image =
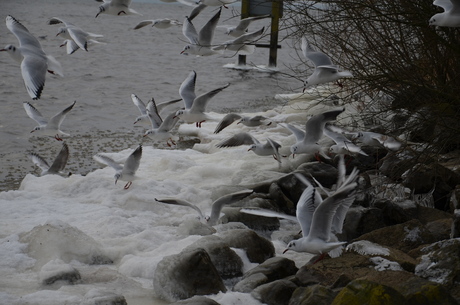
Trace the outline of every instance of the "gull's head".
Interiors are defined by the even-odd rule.
[[[66,30],[64,27],[62,27],[58,29],[58,33],[55,35],[57,36],[66,34],[67,31]]]
[[[249,120],[247,119],[249,118],[244,117],[240,119],[241,120],[236,123],[238,124],[243,123]]]
[[[182,50],[180,54],[187,55],[188,55],[187,51],[191,49],[191,46],[190,45],[186,45],[183,50]]]
[[[290,242],[289,242],[286,249],[283,252],[283,254],[287,252],[288,250],[292,250],[296,251],[298,242],[295,240]]]
[[[32,133],[36,131],[40,131],[42,129],[41,126],[38,126],[34,128],[31,132]]]
[[[143,136],[144,137],[148,136],[154,132],[153,130],[149,130],[145,132]]]
[[[2,49],[0,49],[0,51],[5,51],[9,53],[15,53],[16,51],[16,47],[10,44],[8,45],[7,45]]]
[[[256,144],[252,144],[249,148],[248,151],[253,151],[257,148]]]
[[[114,175],[115,180],[115,184],[117,184],[117,181],[120,179],[121,175],[122,174],[118,173]]]
[[[104,5],[102,5],[99,7],[99,11],[96,15],[95,17],[96,19],[99,15],[100,14],[104,12],[105,12],[105,8]]]
[[[184,114],[184,110],[178,110],[173,118],[180,117]]]
[[[298,146],[296,145],[292,145],[290,148],[291,153],[293,156],[294,159],[296,153],[298,149]]]
[[[428,23],[429,23],[430,26],[434,26],[438,25],[440,17],[440,14],[436,14],[430,18]]]

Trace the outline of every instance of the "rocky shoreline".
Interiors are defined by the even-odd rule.
[[[324,259],[314,264],[315,256],[309,263],[297,268],[295,262],[285,257],[275,256],[273,244],[267,237],[275,238],[286,243],[295,238],[298,232],[290,231],[278,231],[280,224],[278,219],[240,213],[241,208],[263,208],[294,215],[297,201],[304,188],[292,172],[270,183],[252,186],[255,192],[249,199],[223,209],[222,223],[217,231],[198,222],[194,226],[187,225],[188,233],[203,235],[201,239],[178,254],[164,258],[158,265],[154,279],[155,294],[162,299],[175,304],[219,304],[206,296],[229,290],[248,293],[263,303],[272,305],[345,304],[460,304],[460,249],[459,218],[454,216],[459,207],[457,201],[460,194],[460,175],[457,169],[449,165],[458,164],[458,154],[451,153],[440,158],[444,162],[420,163],[407,162],[411,150],[407,148],[391,154],[372,148],[365,148],[369,155],[352,159],[347,166],[350,171],[355,165],[360,169],[359,194],[347,214],[341,239],[349,242],[340,257]],[[337,176],[333,160],[303,163],[295,172],[300,173],[307,177],[312,176],[327,188],[335,183]],[[233,249],[242,249],[251,263],[260,265],[242,273],[243,264],[240,257],[234,253]]]

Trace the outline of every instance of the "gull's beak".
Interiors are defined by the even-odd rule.
[[[0,51],[8,51],[5,49],[0,49]]]
[[[30,133],[32,133],[36,130],[31,130]]]
[[[289,249],[287,248],[281,253],[285,254]]]

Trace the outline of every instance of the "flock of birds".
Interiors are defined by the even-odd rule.
[[[335,234],[341,232],[346,212],[353,201],[356,193],[358,171],[354,169],[347,178],[345,174],[344,155],[367,155],[356,142],[391,150],[399,150],[402,143],[390,136],[366,131],[348,131],[332,124],[345,109],[339,108],[314,115],[306,121],[304,131],[288,123],[278,123],[295,135],[296,141],[289,149],[293,157],[297,154],[307,154],[329,158],[328,154],[340,155],[338,180],[334,191],[326,191],[318,182],[314,181],[328,195],[324,200],[310,181],[300,175],[296,175],[306,186],[297,205],[296,219],[301,225],[303,237],[290,242],[286,250],[304,251],[315,254],[325,254],[341,247],[344,243],[337,240]],[[201,0],[183,23],[169,19],[145,20],[136,25],[135,29],[150,25],[160,28],[182,25],[182,32],[190,43],[183,48],[182,53],[203,56],[219,54],[226,50],[248,54],[253,52],[253,42],[263,35],[264,28],[253,32],[247,32],[250,22],[270,16],[249,17],[241,20],[237,26],[226,27],[226,33],[236,38],[214,46],[212,42],[214,31],[218,25],[222,7],[235,0]],[[200,128],[202,123],[209,119],[206,113],[206,106],[213,97],[230,85],[228,84],[197,96],[195,90],[197,75],[193,69],[178,89],[181,98],[156,105],[152,98],[146,105],[134,93],[130,97],[141,113],[134,122],[148,121],[152,126],[144,135],[163,141],[169,146],[176,145],[171,134],[179,120]],[[6,16],[6,26],[19,40],[19,47],[8,45],[0,51],[7,51],[12,58],[20,63],[22,75],[27,92],[33,100],[39,99],[44,87],[46,72],[63,76],[61,65],[51,56],[46,54],[37,38],[30,33],[27,28],[12,16]],[[309,86],[332,82],[344,77],[353,77],[349,71],[340,71],[326,54],[314,50],[303,36],[301,45],[302,53],[316,68],[304,83]],[[103,36],[86,32],[76,26],[54,16],[47,22],[51,25],[61,24],[57,35],[65,39],[62,46],[66,46],[68,55],[80,49],[88,51],[88,45],[100,43],[96,39]],[[76,101],[48,120],[30,102],[24,102],[24,108],[28,116],[39,124],[31,131],[61,141],[70,134],[60,131],[60,125],[74,106]],[[216,147],[229,147],[249,145],[249,149],[259,156],[272,156],[281,164],[280,144],[269,138],[263,144],[247,132],[240,132],[218,143]],[[119,180],[126,181],[125,190],[130,187],[141,162],[142,143],[131,153],[123,165],[100,152],[93,157],[98,162],[112,167],[115,171],[115,184]],[[204,216],[200,209],[190,202],[173,198],[161,198],[156,201],[191,207],[210,225],[217,224],[222,206],[241,200],[253,193],[252,189],[222,196],[212,204],[211,216]],[[433,4],[444,8],[445,12],[434,15],[429,21],[430,25],[449,26],[460,26],[459,0],[436,0]],[[61,150],[51,165],[36,153],[30,153],[29,157],[42,171],[41,175],[51,174],[70,175],[64,171],[69,155],[68,145],[64,142]],[[248,117],[232,113],[226,115],[219,123],[213,133],[219,133],[234,122],[250,127],[268,126],[274,123],[264,116]],[[131,0],[103,1],[96,16],[103,14],[119,16],[124,15],[141,14],[130,8]],[[198,33],[191,22],[206,6],[219,6],[218,10]],[[266,216],[292,219],[292,216],[260,210],[244,209],[244,212]],[[163,119],[159,113],[182,100],[184,106],[170,113]],[[323,136],[329,137],[335,144],[329,147],[327,152],[318,143]]]

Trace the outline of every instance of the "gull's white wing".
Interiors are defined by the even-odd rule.
[[[203,27],[200,31],[198,35],[198,39],[199,43],[198,44],[202,46],[210,47],[212,43],[213,35],[214,37],[214,32],[220,17],[222,8],[221,6],[218,11]]]
[[[146,107],[144,103],[137,95],[133,94],[131,94],[131,97],[133,102],[139,110],[142,116],[143,115],[147,115],[147,111]]]
[[[262,15],[264,16],[260,16],[248,17],[240,20],[238,24],[235,29],[237,30],[235,31],[245,31],[248,27],[252,21],[253,21],[270,17],[272,15]]]
[[[278,163],[281,163],[281,157],[279,153],[279,149],[281,146],[280,144],[274,141],[267,137],[267,143],[264,145],[270,146],[273,150],[275,158]]]
[[[111,6],[124,6],[128,8],[131,4],[132,0],[112,0],[110,3]]]
[[[260,37],[263,33],[265,28],[263,26],[260,30],[248,33],[240,36],[233,41],[234,44],[249,43],[253,42],[255,40]]]
[[[228,87],[231,84],[226,84],[226,85],[216,89],[212,90],[197,97],[195,99],[193,102],[191,109],[192,112],[205,112],[206,106],[209,101],[216,95],[224,89]]]
[[[151,98],[148,103],[146,107],[147,114],[152,126],[152,130],[153,129],[159,128],[163,121],[159,114],[156,104],[153,98]]]
[[[216,143],[216,147],[222,148],[223,147],[233,147],[243,145],[248,145],[257,144],[260,142],[259,141],[249,134],[244,132],[242,133],[238,133],[224,140],[217,144]]]
[[[178,99],[171,100],[169,101],[163,102],[157,105],[155,104],[157,109],[157,113],[161,113],[163,109],[167,107],[182,100],[182,98],[180,98]]]
[[[124,164],[122,171],[122,175],[134,175],[139,167],[140,163],[140,160],[142,156],[142,145],[139,145],[135,150],[127,159]]]
[[[287,129],[293,133],[296,138],[297,141],[302,141],[305,137],[305,132],[294,126],[290,124],[286,123],[280,123],[281,126]]]
[[[313,238],[317,238],[328,242],[331,236],[333,220],[337,210],[342,204],[347,204],[348,201],[352,196],[354,200],[356,186],[357,186],[356,182],[352,182],[343,186],[329,197],[324,200],[316,209],[313,215],[309,236],[309,237]]]
[[[38,99],[41,95],[45,84],[46,74],[48,67],[46,59],[32,52],[28,49],[22,49],[21,52],[24,57],[21,63],[21,73],[23,77],[24,83],[30,97],[34,99]]]
[[[75,100],[72,105],[69,106],[62,111],[58,113],[51,118],[48,123],[48,127],[58,129],[68,112],[73,108],[76,102]]]
[[[304,141],[306,143],[315,143],[319,141],[323,134],[324,127],[327,122],[335,120],[339,114],[343,112],[346,109],[344,108],[328,111],[313,116],[306,122],[306,126],[305,130],[306,130]]]
[[[66,39],[62,45],[60,46],[66,46],[66,51],[68,55],[72,54],[77,50],[80,48],[72,39]]]
[[[248,214],[262,216],[264,217],[281,218],[293,221],[298,222],[297,218],[294,216],[283,213],[272,211],[274,210],[255,208],[244,208],[240,210],[240,212]]]
[[[36,153],[32,152],[28,154],[29,159],[37,166],[43,171],[45,171],[49,169],[50,167],[48,163],[39,155]]]
[[[29,117],[35,121],[40,125],[46,125],[48,122],[37,109],[28,102],[24,102],[23,105],[26,112]]]
[[[194,19],[202,10],[207,7],[207,5],[200,3],[199,5],[194,7],[190,14],[189,19],[190,21]],[[181,0],[177,1],[180,2],[181,2]]]
[[[139,29],[146,26],[154,23],[154,20],[144,20],[140,22],[134,27],[134,30]]]
[[[239,119],[241,119],[241,115],[236,114],[232,113],[228,113],[230,114],[225,115],[223,119],[218,123],[214,132],[216,134],[223,130],[225,128],[230,125],[235,121]]]
[[[186,17],[183,23],[182,30],[183,35],[188,39],[191,44],[193,44],[198,45],[199,43],[198,33],[196,29],[189,18],[187,17]]]
[[[213,202],[210,217],[208,221],[209,224],[212,225],[216,224],[223,206],[243,199],[253,193],[253,190],[246,190],[238,192],[237,192],[222,196],[222,197]]]
[[[162,198],[158,199],[156,198],[154,199],[158,202],[162,202],[162,203],[178,205],[189,207],[197,211],[198,213],[200,218],[203,219],[205,218],[201,210],[195,205],[185,200],[178,199],[172,198]]]
[[[64,170],[65,167],[67,163],[69,155],[69,150],[68,145],[64,142],[62,147],[48,171],[50,173],[56,173],[56,174]]]
[[[315,67],[320,66],[324,66],[333,65],[333,64],[330,58],[325,54],[321,52],[316,51],[312,49],[307,40],[305,37],[302,37],[301,48],[302,52],[306,59],[308,59],[313,62],[313,63]]]
[[[191,108],[196,97],[195,93],[195,89],[196,79],[197,75],[195,71],[192,70],[189,74],[187,78],[183,81],[179,89],[179,93],[184,102],[186,110]]]
[[[177,123],[180,119],[180,117],[176,116],[175,112],[173,112],[166,116],[166,117],[159,127],[159,129],[167,132],[171,130]]]
[[[342,233],[343,225],[347,212],[349,208],[355,200],[355,196],[351,194],[343,199],[342,198],[342,202],[338,207],[334,215],[332,223],[331,230],[333,233],[338,234]],[[359,172],[355,167],[348,177],[338,189],[338,191],[350,184],[355,182],[356,179]]]
[[[432,4],[440,7],[444,9],[444,11],[448,11],[452,9],[453,5],[454,7],[453,1],[447,0],[435,0]]]
[[[116,172],[121,172],[123,168],[120,164],[116,163],[113,159],[107,156],[101,154],[97,154],[93,156],[93,159],[100,163],[110,166],[115,169]]]
[[[56,17],[53,17],[48,20],[47,24],[51,25],[60,24],[62,23],[66,25],[64,26],[72,26],[73,24],[67,22],[60,18]]]
[[[301,227],[303,237],[307,237],[311,229],[311,226],[313,215],[317,207],[323,201],[314,187],[302,174],[296,173],[295,175],[301,182],[307,186],[302,193],[297,203],[296,214],[297,220]]]
[[[71,37],[80,48],[86,51],[88,51],[87,47],[88,43],[87,39],[88,35],[89,34],[85,32],[81,29],[77,27],[68,27],[67,29]]]
[[[43,51],[40,43],[37,38],[32,35],[27,28],[23,25],[16,19],[9,14],[6,18],[6,25],[9,30],[15,35],[18,40],[21,47],[36,49],[44,56],[45,55]]]

